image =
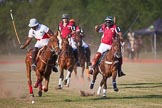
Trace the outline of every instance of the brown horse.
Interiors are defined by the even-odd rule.
[[[90,49],[89,48],[89,52],[86,52],[84,48],[83,46],[82,48],[82,38],[80,34],[81,33],[76,33],[76,38],[73,40],[75,40],[78,52],[78,58],[80,65],[82,69],[82,73],[81,76],[83,80],[84,78],[84,72],[86,68],[86,71],[87,75],[89,81],[90,79],[89,70],[89,66],[90,62],[89,64],[90,59],[90,55],[91,55]],[[73,71],[76,73],[74,74],[77,74],[77,70]],[[86,54],[87,53],[89,54]]]
[[[35,83],[35,87],[36,89],[39,85],[39,90],[38,95],[41,96],[42,96],[42,89],[46,92],[48,91],[48,87],[51,71],[51,69],[57,59],[57,53],[59,52],[58,41],[57,37],[53,36],[49,39],[48,45],[39,50],[37,57],[37,61],[36,65],[37,65],[35,72],[36,72],[37,80],[36,85]],[[28,81],[29,91],[32,97],[34,97],[33,88],[32,88],[31,71],[31,57],[33,49],[31,49],[27,52],[25,61],[26,65],[26,69]],[[45,84],[42,88],[42,81],[44,77],[45,80]]]
[[[103,77],[100,83],[100,85],[97,92],[97,95],[100,95],[102,87],[103,85],[103,97],[106,97],[107,83],[107,78],[111,77],[112,76],[113,87],[114,91],[118,91],[118,89],[116,83],[117,69],[119,61],[118,59],[121,57],[121,45],[119,40],[115,40],[112,45],[111,49],[107,52],[106,51],[100,62],[96,67],[93,74],[93,79],[90,86],[90,89],[93,89],[95,81],[97,77],[98,73],[101,73],[102,77]]]
[[[69,45],[69,43],[68,39],[62,39],[61,48],[62,46],[61,51],[61,53],[59,55],[58,63],[60,74],[59,80],[58,89],[62,89],[63,87],[62,81],[64,80],[64,85],[68,86],[68,88],[70,84],[70,80],[71,74],[75,67],[75,59],[72,47]],[[65,80],[64,79],[64,70],[67,70],[67,74]]]

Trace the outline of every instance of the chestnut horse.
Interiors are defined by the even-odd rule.
[[[58,63],[60,74],[59,80],[58,89],[62,89],[63,87],[62,81],[64,82],[64,86],[65,84],[68,88],[70,84],[70,80],[71,74],[75,67],[75,59],[72,47],[69,45],[69,43],[68,39],[62,39],[61,48],[62,46],[61,51],[59,55]],[[64,79],[64,70],[67,70],[67,74],[65,80]]]
[[[103,77],[100,83],[100,85],[97,92],[97,95],[100,95],[102,87],[103,85],[103,97],[106,97],[107,84],[107,80],[109,77],[113,77],[112,78],[113,87],[114,91],[118,91],[118,89],[116,83],[117,69],[119,61],[118,59],[122,56],[121,53],[121,45],[119,40],[114,40],[112,46],[110,50],[106,52],[105,53],[100,62],[96,67],[93,74],[93,79],[90,86],[90,89],[93,89],[95,81],[97,77],[98,73],[101,73],[102,77]]]
[[[46,46],[41,49],[40,50],[37,55],[36,66],[37,66],[35,72],[36,72],[37,80],[36,85],[35,83],[35,87],[36,89],[39,85],[39,90],[38,95],[41,96],[42,96],[42,89],[46,92],[48,91],[48,87],[51,71],[51,69],[57,59],[57,54],[59,51],[60,50],[58,45],[58,41],[57,37],[53,36],[51,37],[50,37],[49,41],[47,45],[48,46]],[[27,52],[25,61],[26,65],[26,70],[28,81],[29,91],[32,97],[34,97],[33,88],[32,88],[31,71],[31,57],[33,49],[31,49]],[[44,77],[45,81],[45,86],[42,87],[42,81]]]
[[[87,74],[88,80],[90,80],[89,69],[89,65],[90,63],[89,62],[91,53],[90,55],[90,51],[88,55],[88,56],[85,54],[89,52],[87,52],[85,50],[83,46],[82,48],[82,38],[80,34],[81,33],[76,33],[76,35],[75,40],[78,52],[78,58],[80,65],[82,69],[82,71],[81,78],[84,79],[84,72],[86,68],[86,72]],[[74,74],[77,74],[77,70],[73,71],[76,73]]]

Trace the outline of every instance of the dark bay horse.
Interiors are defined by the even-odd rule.
[[[90,62],[89,64],[91,52],[87,52],[85,50],[83,46],[82,48],[82,38],[79,32],[77,32],[74,40],[75,40],[78,52],[78,58],[80,65],[82,69],[82,71],[81,78],[84,79],[84,71],[86,71],[88,79],[89,81],[90,79],[89,70],[89,66]],[[73,71],[76,73],[74,74],[77,74],[77,70]],[[88,50],[90,51],[90,49]],[[86,54],[87,53],[89,54]]]
[[[35,72],[36,72],[37,80],[36,85],[35,83],[35,87],[36,89],[39,85],[39,88],[38,95],[41,96],[42,96],[42,89],[46,92],[48,91],[48,87],[51,71],[51,69],[57,59],[57,54],[59,51],[60,50],[58,45],[58,41],[57,37],[53,36],[49,39],[48,45],[47,43],[47,46],[46,46],[39,50],[37,57],[36,67],[37,65]],[[28,81],[29,91],[32,97],[34,97],[34,95],[32,86],[31,73],[31,61],[32,53],[33,49],[31,49],[27,52],[25,61],[26,65],[26,70]],[[44,77],[45,81],[45,84],[42,88],[42,81]]]
[[[107,83],[107,79],[110,77],[112,77],[113,87],[114,91],[118,91],[118,89],[116,83],[117,69],[119,61],[118,59],[122,56],[121,53],[121,45],[119,40],[114,40],[114,41],[111,48],[108,52],[105,53],[105,55],[98,65],[96,67],[93,74],[93,79],[90,86],[90,89],[93,89],[95,81],[97,77],[98,73],[101,73],[102,77],[103,77],[100,83],[100,85],[97,92],[97,95],[100,95],[102,87],[103,87],[103,97],[106,97]]]
[[[68,88],[70,84],[70,80],[71,74],[75,67],[75,58],[72,47],[69,45],[69,43],[68,39],[62,39],[61,48],[62,46],[61,51],[59,55],[58,63],[60,74],[59,80],[58,89],[62,89],[63,87],[63,83],[62,85],[63,81],[65,86],[66,85]],[[67,74],[64,81],[64,70],[67,70]]]

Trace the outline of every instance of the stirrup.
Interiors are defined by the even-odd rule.
[[[53,67],[52,68],[53,72],[56,72],[57,74],[58,70],[55,66]]]

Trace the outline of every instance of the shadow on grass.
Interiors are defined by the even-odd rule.
[[[114,99],[154,99],[152,98],[157,99],[162,99],[162,95],[141,95],[143,96],[139,95],[141,96],[132,96],[118,97],[113,97],[101,98],[103,97],[92,98],[89,100],[97,100],[95,101],[100,100]]]
[[[134,83],[130,84],[118,84],[120,87],[120,89],[129,88],[155,88],[162,87],[162,83]]]

